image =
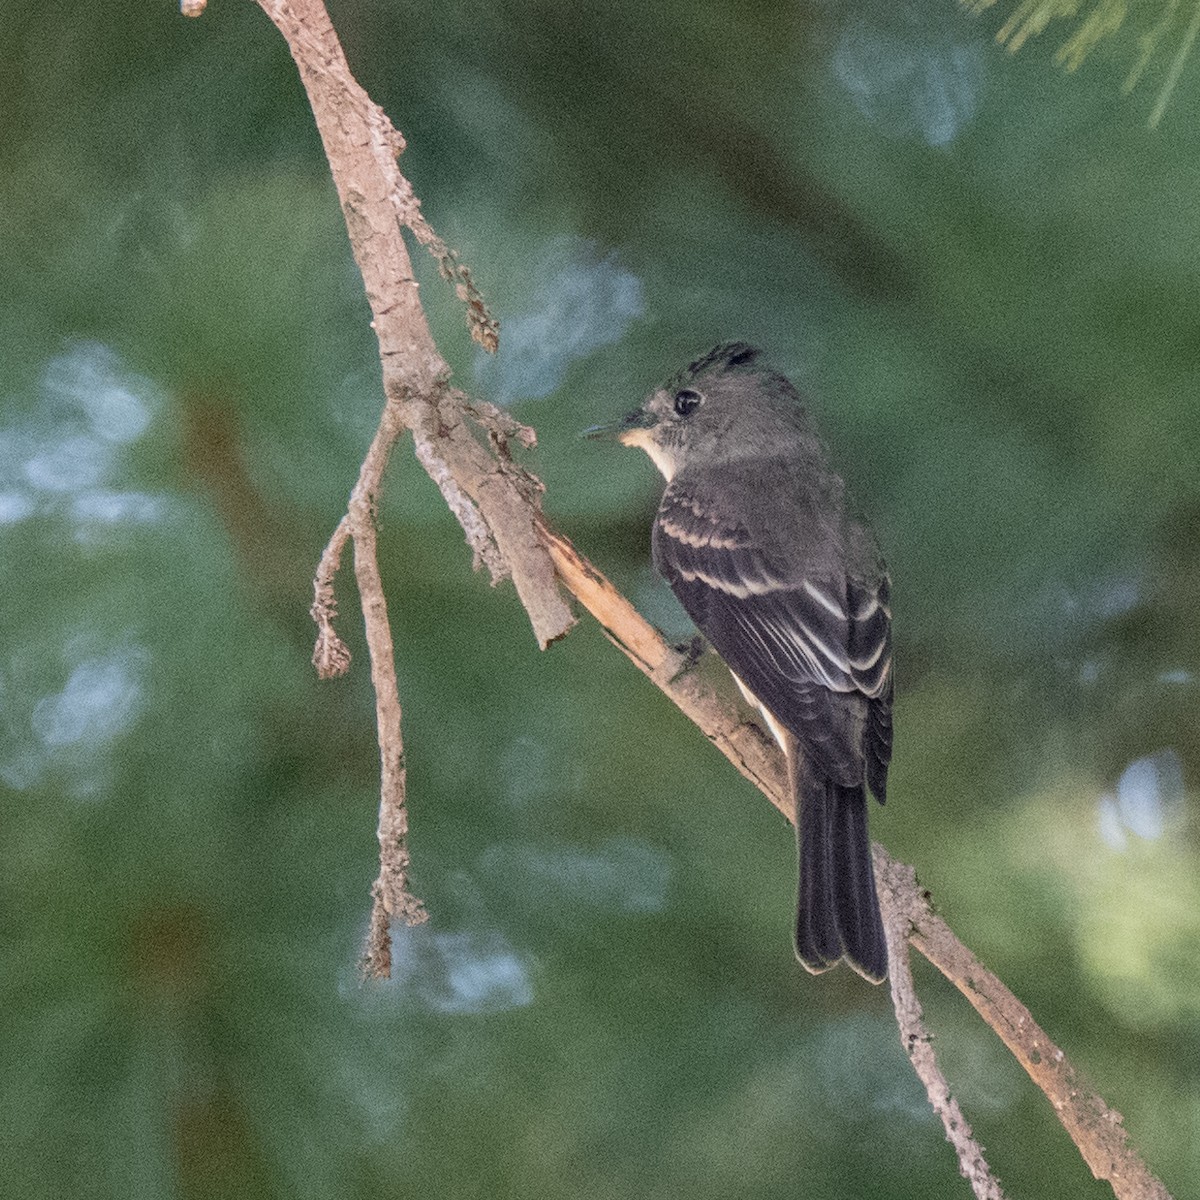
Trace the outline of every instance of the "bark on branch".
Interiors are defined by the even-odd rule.
[[[1035,1022],[1030,1012],[993,973],[986,969],[933,909],[930,893],[919,887],[913,868],[895,861],[878,843],[873,847],[885,927],[903,930],[908,942],[940,970],[969,1000],[1051,1102],[1058,1117],[1096,1178],[1109,1181],[1120,1200],[1171,1200],[1165,1186],[1151,1174],[1129,1141],[1120,1114],[1109,1108]],[[693,671],[680,672],[684,660],[571,544],[542,523],[542,529],[563,581],[633,662],[706,734],[729,760],[790,820],[785,763],[773,740],[740,719],[733,702],[701,683]],[[964,1176],[973,1181],[977,1172],[958,1146]],[[924,1074],[914,1062],[928,1090],[938,1088],[940,1076]]]
[[[321,559],[312,611],[319,630],[314,662],[325,678],[348,670],[350,653],[335,631],[335,578],[346,539],[352,540],[376,701],[381,770],[379,821],[380,867],[363,964],[365,974],[385,977],[391,972],[390,920],[413,922],[424,920],[424,908],[408,887],[407,823],[401,713],[387,605],[375,551],[375,514],[390,453],[404,430],[411,431],[418,459],[437,484],[463,529],[477,565],[486,564],[494,582],[511,575],[541,647],[565,634],[575,621],[558,589],[550,561],[534,530],[540,487],[506,452],[509,436],[532,440],[532,432],[506,423],[494,409],[469,406],[460,392],[448,387],[449,369],[432,341],[402,230],[407,227],[430,251],[466,306],[473,338],[494,351],[498,331],[465,267],[432,230],[397,162],[405,140],[353,78],[328,15],[320,0],[261,0],[261,6],[287,40],[311,103],[369,301],[380,350],[385,399],[380,423],[343,517]]]
[[[322,0],[260,0],[261,6],[286,39],[313,109],[370,306],[382,364],[385,404],[380,431],[356,490],[373,502],[394,441],[407,429],[413,434],[418,457],[440,487],[478,559],[488,566],[494,580],[511,575],[541,647],[566,634],[575,620],[556,585],[548,555],[533,531],[539,487],[504,454],[494,454],[485,441],[503,442],[510,434],[467,403],[462,394],[448,386],[449,369],[436,347],[425,318],[402,229],[408,228],[430,249],[466,304],[473,338],[494,350],[497,325],[486,311],[466,269],[431,230],[397,161],[405,146],[403,137],[353,78]]]

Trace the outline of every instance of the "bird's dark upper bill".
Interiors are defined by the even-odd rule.
[[[656,422],[656,416],[642,408],[638,408],[615,421],[590,427],[582,431],[581,436],[593,439],[609,437],[618,437],[623,433],[633,429],[651,428]]]

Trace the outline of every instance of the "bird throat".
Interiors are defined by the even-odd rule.
[[[654,439],[652,429],[635,428],[623,431],[618,436],[617,440],[627,447],[641,448],[646,452],[665,479],[669,482],[673,479],[677,466],[674,457],[658,442]]]

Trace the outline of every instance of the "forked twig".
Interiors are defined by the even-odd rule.
[[[391,450],[406,429],[413,434],[417,455],[461,523],[477,562],[487,565],[495,582],[511,574],[542,646],[561,636],[575,622],[556,585],[549,557],[532,530],[536,511],[523,473],[497,458],[487,445],[492,426],[466,408],[461,395],[445,385],[450,372],[435,346],[422,309],[402,228],[407,226],[430,250],[466,305],[473,338],[494,350],[498,331],[466,269],[431,229],[397,163],[405,140],[354,79],[321,0],[260,0],[261,6],[286,39],[311,102],[371,307],[380,350],[386,401],[379,425],[346,511],[323,554],[314,583],[313,615],[319,628],[314,660],[323,678],[348,670],[350,653],[334,628],[337,605],[334,581],[347,539],[352,541],[374,688],[381,763],[379,822],[380,873],[373,888],[374,906],[363,963],[367,974],[386,977],[390,970],[390,920],[422,921],[425,909],[409,891],[404,756],[392,637],[375,545],[375,512]]]

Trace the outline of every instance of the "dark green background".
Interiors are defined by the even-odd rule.
[[[968,1193],[898,1043],[886,995],[845,970],[811,979],[791,959],[792,845],[786,824],[588,624],[541,655],[512,591],[473,574],[458,528],[404,445],[390,473],[380,529],[405,713],[415,886],[432,920],[398,937],[395,982],[360,988],[354,972],[375,868],[376,755],[372,703],[352,579],[342,576],[342,629],[358,657],[349,679],[319,686],[311,669],[310,573],[346,499],[381,403],[369,318],[307,106],[282,40],[252,3],[220,0],[196,23],[164,4],[108,6],[5,3],[0,139],[0,534],[4,591],[0,653],[0,1120],[4,1197],[962,1197]],[[402,163],[433,223],[470,264],[505,330],[500,360],[480,364],[456,301],[422,259],[423,298],[456,379],[536,425],[548,513],[674,637],[688,629],[646,567],[656,480],[645,458],[576,439],[717,339],[759,340],[811,395],[826,437],[893,565],[898,695],[892,801],[873,815],[875,835],[917,869],[959,934],[1001,975],[1125,1117],[1136,1144],[1179,1198],[1200,1194],[1200,871],[1196,834],[1200,476],[1200,85],[1186,75],[1158,133],[1144,128],[1152,92],[1117,93],[1126,58],[1106,50],[1070,79],[1053,68],[1049,41],[1010,58],[990,43],[999,14],[974,22],[947,3],[376,3],[334,9],[353,68],[411,141]],[[1102,1197],[1048,1107],[961,998],[920,962],[917,978],[951,1084],[1013,1197]]]

